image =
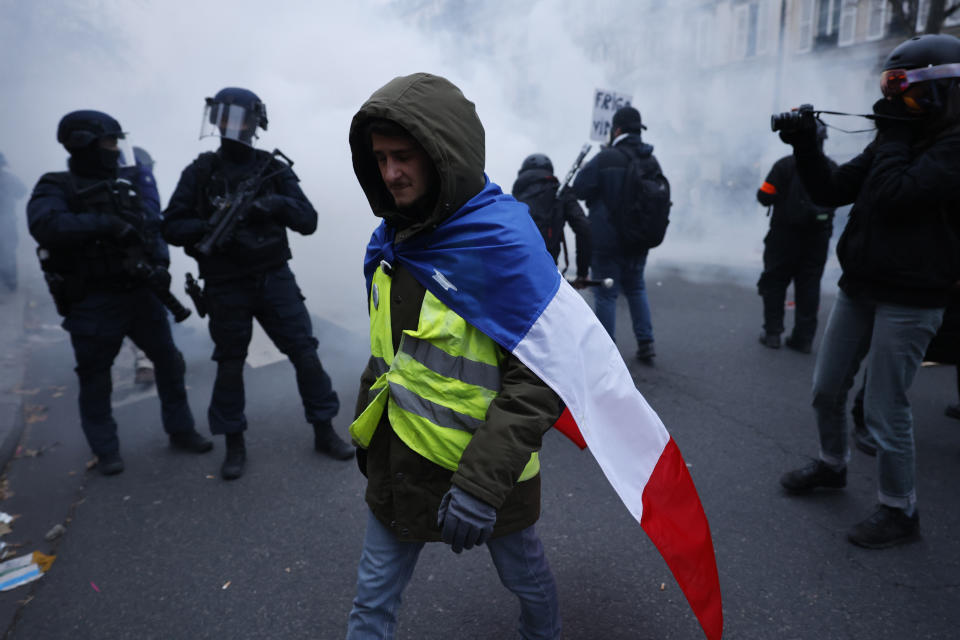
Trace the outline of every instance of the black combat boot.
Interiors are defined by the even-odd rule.
[[[123,461],[118,452],[108,454],[98,455],[97,467],[102,475],[115,475],[123,472],[125,467]]]
[[[352,458],[355,452],[355,448],[341,439],[334,430],[330,421],[313,423],[315,438],[315,450],[338,460],[346,460]]]
[[[213,443],[194,430],[188,430],[190,431],[172,433],[169,437],[170,443],[173,448],[194,453],[204,453],[210,451],[213,447]]]
[[[245,445],[243,433],[226,434],[226,455],[223,463],[221,467],[221,475],[224,479],[229,480],[240,478],[244,472],[246,457]]]
[[[787,348],[804,354],[808,354],[812,353],[812,339],[808,340],[791,335],[792,336],[787,337],[784,343]]]
[[[781,346],[781,339],[780,334],[770,333],[761,333],[759,337],[759,342],[764,346],[773,349],[779,349]]]

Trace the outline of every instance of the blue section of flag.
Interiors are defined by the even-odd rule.
[[[364,266],[368,295],[373,274],[383,259],[394,266],[403,265],[417,280],[447,306],[509,351],[513,351],[559,289],[561,276],[524,204],[503,193],[499,186],[487,179],[485,188],[436,228],[423,231],[398,244],[394,243],[394,231],[383,223],[374,231],[367,249]]]

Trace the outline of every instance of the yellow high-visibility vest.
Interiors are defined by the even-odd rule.
[[[484,424],[488,407],[500,391],[502,351],[495,342],[446,306],[429,291],[425,293],[416,330],[404,330],[398,350],[393,348],[390,312],[390,291],[392,279],[380,265],[373,275],[369,302],[371,351],[377,377],[370,389],[370,403],[350,427],[351,437],[362,447],[367,448],[386,408],[389,421],[397,435],[409,448],[440,466],[456,472],[463,452],[478,428]],[[519,481],[529,480],[539,472],[539,455],[534,451],[519,477]]]

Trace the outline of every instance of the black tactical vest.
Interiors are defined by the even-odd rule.
[[[257,149],[256,161],[248,167],[238,167],[224,161],[217,153],[211,152],[201,154],[196,162],[196,190],[197,196],[196,209],[204,218],[210,219],[222,201],[230,198],[241,182],[261,169],[263,163],[273,162],[270,154]],[[223,257],[242,264],[281,263],[290,258],[285,226],[270,218],[255,221],[245,220],[237,224],[231,241],[222,250]],[[253,199],[275,193],[277,189],[273,180],[267,180]],[[265,172],[269,173],[272,168],[267,168]]]
[[[70,172],[49,173],[47,178],[60,186],[65,194],[69,212],[118,216],[143,235],[145,229],[146,214],[135,186],[128,179],[94,179],[80,177]],[[129,287],[124,266],[124,248],[109,238],[97,238],[75,247],[41,248],[41,265],[44,271],[65,276],[81,277],[89,287],[112,289]]]

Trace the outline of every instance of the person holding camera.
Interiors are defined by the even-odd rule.
[[[760,336],[760,343],[769,348],[779,348],[784,327],[784,305],[787,288],[793,281],[795,296],[795,319],[793,331],[784,343],[788,348],[804,353],[810,353],[817,326],[817,318],[820,296],[820,283],[827,257],[829,241],[832,233],[834,208],[819,206],[812,202],[796,171],[796,162],[792,155],[782,157],[774,164],[757,193],[757,199],[763,206],[772,207],[769,231],[764,239],[763,271],[758,282],[758,292],[763,299],[764,313],[764,329]],[[817,123],[817,140],[821,150],[827,135],[825,124]]]
[[[897,46],[886,59],[881,78],[882,98],[873,105],[877,136],[857,157],[833,168],[818,146],[814,113],[808,110],[783,129],[780,138],[792,145],[800,177],[814,201],[825,206],[853,205],[847,225],[838,242],[837,253],[842,270],[838,295],[826,328],[814,371],[813,401],[819,432],[820,457],[804,467],[784,474],[779,482],[789,493],[802,494],[819,488],[840,489],[846,486],[846,468],[850,455],[845,412],[847,396],[862,361],[869,370],[865,395],[865,423],[877,442],[879,504],[874,513],[848,530],[848,540],[862,547],[884,548],[919,537],[913,423],[907,393],[927,347],[939,327],[954,283],[960,278],[960,222],[955,214],[960,201],[960,62],[960,39],[946,34],[917,36]]]

